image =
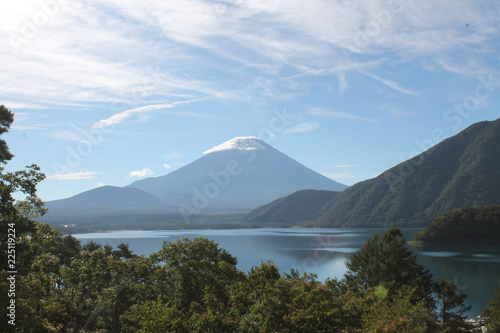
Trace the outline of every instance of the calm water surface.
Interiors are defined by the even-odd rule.
[[[82,234],[73,235],[84,243],[92,240],[102,244],[108,244],[115,246],[121,243],[128,243],[133,253],[148,255],[159,250],[164,241],[173,242],[183,238],[206,237],[213,240],[230,253],[238,258],[238,266],[242,271],[247,271],[265,261],[272,258],[283,273],[295,268],[304,272],[317,274],[319,279],[323,280],[329,277],[341,278],[346,271],[345,262],[375,233],[383,234],[387,229],[371,228],[369,229],[249,229],[201,230],[128,231]],[[487,304],[494,286],[500,279],[500,245],[491,246],[439,246],[412,248],[418,256],[418,261],[430,269],[436,280],[445,277],[458,284],[461,290],[468,294],[468,304],[474,306],[468,315],[474,316],[480,313]],[[403,229],[406,239],[409,240],[418,229]]]

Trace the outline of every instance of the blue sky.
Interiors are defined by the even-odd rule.
[[[0,3],[0,102],[16,113],[15,125],[5,137],[16,157],[6,169],[17,170],[36,162],[49,177],[38,187],[43,200],[63,198],[103,185],[123,186],[143,177],[165,175],[202,156],[204,151],[237,136],[259,136],[278,149],[312,169],[347,185],[373,177],[476,122],[498,119],[500,100],[500,3],[496,1],[430,1],[396,0],[391,1],[261,0],[230,1],[180,0],[159,1],[151,0],[27,0],[14,3]]]

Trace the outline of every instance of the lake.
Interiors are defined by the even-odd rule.
[[[317,274],[320,281],[329,277],[341,278],[346,271],[345,262],[375,233],[383,234],[386,229],[376,228],[340,229],[323,229],[315,228],[293,229],[285,228],[281,229],[241,229],[125,231],[82,234],[73,235],[84,243],[92,240],[102,244],[108,244],[115,246],[121,243],[128,243],[131,250],[138,254],[148,255],[159,250],[163,241],[174,242],[183,238],[205,237],[213,240],[230,253],[238,258],[238,268],[247,271],[265,261],[272,258],[282,273],[294,268],[304,272]],[[431,246],[412,248],[418,257],[418,261],[431,271],[436,280],[445,277],[459,285],[460,290],[468,294],[468,304],[473,306],[468,316],[474,316],[480,314],[490,298],[494,285],[500,280],[500,244],[484,246]],[[419,229],[402,229],[408,241]]]

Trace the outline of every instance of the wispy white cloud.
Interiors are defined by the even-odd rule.
[[[361,73],[372,78],[377,81],[397,91],[405,94],[418,96],[420,93],[407,89],[401,86],[396,82],[388,79],[385,79],[370,73],[365,70],[360,70]]]
[[[129,177],[133,177],[142,178],[150,176],[154,174],[154,173],[150,168],[146,167],[147,168],[143,168],[143,169],[130,172]]]
[[[334,172],[332,173],[321,173],[325,176],[329,178],[334,180],[347,179],[353,177],[353,174],[346,172]]]
[[[89,140],[82,135],[73,131],[63,130],[56,130],[51,133],[51,136],[59,140],[63,141],[72,142],[76,142],[89,143]]]
[[[102,173],[103,172],[82,171],[80,172],[64,173],[48,175],[46,179],[65,180],[82,180],[95,178],[97,175]]]
[[[98,4],[91,1],[53,1],[62,4],[55,15],[48,17],[48,23],[37,27],[33,33],[27,36],[27,24],[35,14],[47,15],[39,5],[40,1],[33,1],[34,6],[17,16],[0,14],[0,38],[2,42],[3,65],[0,69],[0,76],[10,77],[9,83],[0,82],[0,89],[15,102],[27,105],[68,105],[78,102],[84,106],[90,103],[123,101],[125,95],[131,98],[125,102],[145,101],[153,96],[180,96],[217,95],[218,90],[213,83],[203,81],[197,78],[171,74],[184,62],[191,58],[165,38],[151,38],[147,28],[148,22],[135,21],[119,7],[114,10],[108,10],[112,4],[109,0]],[[11,45],[12,36],[16,37],[19,42]],[[126,4],[122,2],[120,7],[127,8]]]
[[[183,158],[183,155],[181,153],[175,152],[170,152],[172,153],[167,153],[163,155],[163,159],[166,161],[178,160]]]
[[[355,120],[371,122],[375,122],[376,120],[371,118],[367,118],[347,113],[330,109],[318,107],[313,107],[315,108],[311,108],[307,111],[307,115],[308,114],[319,117],[326,117],[339,118]]]
[[[18,121],[24,122],[22,121],[37,120],[49,117],[48,116],[47,114],[31,112],[19,112],[15,111],[15,107],[11,107],[10,104],[4,104],[9,108],[10,108],[14,110],[14,117],[15,121],[20,122]]]
[[[348,164],[345,164],[341,165],[335,165],[329,167],[331,168],[348,168],[355,167],[358,165]]]
[[[28,130],[42,130],[46,128],[46,126],[42,124],[36,124],[34,125],[12,125],[10,129],[23,131]]]
[[[387,104],[382,106],[379,108],[397,118],[401,118],[413,116],[416,114],[414,113],[404,109],[404,108],[394,105]]]
[[[280,80],[294,80],[306,77],[322,76],[326,76],[334,74],[339,76],[339,85],[341,90],[344,91],[347,86],[347,82],[345,76],[347,72],[354,71],[358,71],[364,68],[368,68],[375,67],[383,63],[385,61],[382,59],[371,60],[364,62],[354,61],[344,57],[341,57],[334,65],[329,67],[319,68],[301,67],[298,73],[280,78]]]
[[[116,113],[109,117],[105,119],[100,120],[92,125],[92,128],[99,128],[112,126],[118,124],[135,115],[148,112],[170,108],[175,107],[171,104],[161,104],[157,105],[151,105],[130,109],[117,113]]]
[[[49,116],[46,114],[38,112],[16,112],[15,107],[10,104],[8,106],[6,102],[7,107],[14,111],[14,122],[11,127],[14,130],[43,130],[48,128],[57,126],[57,124],[48,121]],[[29,109],[34,109],[30,105]],[[46,120],[46,122],[43,121]]]
[[[161,110],[172,108],[181,105],[186,105],[192,103],[210,99],[209,97],[205,98],[201,98],[164,104],[149,105],[141,107],[130,109],[117,113],[113,115],[108,118],[100,120],[92,125],[93,128],[98,128],[107,127],[118,124],[131,117],[135,115]],[[213,118],[213,115],[193,112],[176,112],[174,113],[169,113],[181,116],[198,117],[209,118]]]
[[[295,0],[210,1],[206,0],[134,1],[113,0],[93,1],[74,0],[56,2],[62,4],[32,36],[25,37],[26,21],[43,10],[39,1],[28,1],[29,5],[4,6],[0,12],[0,39],[3,60],[0,75],[10,79],[0,81],[0,91],[21,108],[59,105],[84,108],[96,102],[125,103],[131,111],[138,105],[158,105],[163,101],[181,97],[190,99],[205,95],[220,98],[242,98],[235,87],[242,87],[260,77],[271,81],[284,75],[290,81],[305,76],[337,75],[340,95],[350,86],[349,74],[362,68],[365,74],[382,84],[404,94],[415,95],[420,93],[375,74],[382,55],[390,54],[400,63],[414,61],[418,64],[437,64],[442,70],[461,75],[482,71],[498,71],[495,67],[472,61],[478,52],[491,53],[492,42],[499,34],[497,14],[500,10],[500,3],[459,0],[451,2],[421,1],[399,1],[399,7],[382,0],[353,1]],[[242,92],[243,97],[255,97],[259,90]],[[12,36],[19,36],[18,44],[12,45]]]
[[[14,110],[25,109],[31,109],[29,110],[36,109],[45,109],[46,107],[42,105],[34,103],[28,103],[20,101],[3,101],[2,104],[4,105],[15,112],[16,116],[20,115],[21,114],[31,114],[33,113],[23,112],[17,112]]]
[[[298,133],[307,132],[312,131],[320,127],[320,123],[316,121],[311,121],[313,122],[305,122],[301,123],[289,128],[284,131],[285,134]]]

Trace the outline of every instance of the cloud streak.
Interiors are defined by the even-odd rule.
[[[176,107],[181,105],[185,105],[210,99],[210,96],[205,98],[201,98],[164,104],[149,105],[141,107],[130,109],[117,113],[113,115],[108,118],[100,120],[92,125],[93,128],[101,128],[116,125],[122,122],[135,115],[157,111]],[[173,113],[170,113],[179,116],[199,117],[206,118],[213,118],[213,116],[209,114],[205,114],[192,112],[177,112]]]
[[[325,176],[331,179],[336,180],[343,179],[347,179],[353,177],[353,174],[346,172],[335,172],[331,173],[321,173]]]
[[[375,119],[362,117],[355,115],[339,111],[324,108],[318,107],[313,107],[315,108],[310,108],[307,112],[307,114],[319,117],[324,117],[337,118],[354,120],[370,122],[375,122],[376,120]]]
[[[360,70],[360,73],[372,78],[377,81],[397,91],[405,94],[417,96],[421,94],[420,93],[410,90],[400,86],[397,82],[379,77],[364,70]]]
[[[345,165],[335,165],[329,167],[331,168],[348,168],[355,167],[358,165],[347,164],[343,164]]]
[[[313,122],[305,122],[301,123],[289,128],[284,131],[285,134],[290,134],[307,132],[312,131],[320,127],[320,123],[316,121],[311,121]]]
[[[47,179],[52,180],[83,180],[95,178],[97,175],[102,173],[103,172],[82,171],[81,172],[65,173],[55,174],[49,175],[48,174]]]

